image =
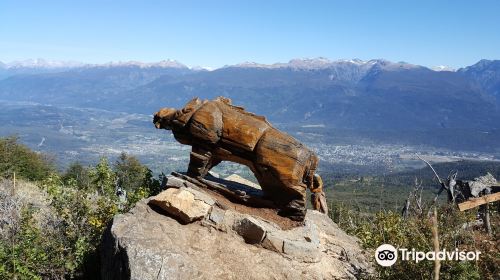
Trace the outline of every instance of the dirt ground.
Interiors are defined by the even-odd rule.
[[[303,222],[298,222],[282,216],[278,215],[278,209],[266,208],[258,208],[252,207],[237,203],[231,201],[223,195],[212,190],[206,189],[202,190],[207,193],[211,196],[220,204],[227,209],[230,209],[242,213],[260,217],[265,220],[276,223],[280,228],[284,230],[288,230],[303,225]]]

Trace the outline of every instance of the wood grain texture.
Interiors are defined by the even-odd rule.
[[[288,213],[287,215],[294,219],[303,219],[305,211],[306,188],[313,188],[313,177],[317,168],[318,159],[315,153],[291,136],[273,127],[265,118],[246,111],[241,107],[232,105],[230,99],[220,97],[214,100],[209,101],[196,98],[192,100],[183,108],[172,114],[172,109],[162,109],[154,117],[155,121],[162,124],[156,128],[171,129],[175,137],[179,142],[193,146],[188,171],[189,175],[196,178],[200,178],[206,175],[208,171],[222,161],[231,161],[248,166],[255,175],[265,195]],[[315,204],[317,210],[326,209]],[[161,112],[170,112],[162,117]],[[322,192],[322,188],[314,191]]]
[[[469,200],[462,203],[458,204],[460,211],[464,211],[485,204],[493,202],[500,200],[500,193],[496,193],[492,194],[486,195],[476,198],[469,199]]]

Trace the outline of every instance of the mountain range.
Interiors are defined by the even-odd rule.
[[[414,140],[414,135],[423,133],[438,142],[468,143],[473,141],[474,145],[499,150],[496,140],[500,139],[500,60],[482,60],[471,66],[452,71],[444,68],[433,70],[426,67],[402,62],[391,62],[383,59],[364,61],[356,59],[331,61],[323,58],[313,59],[294,59],[287,63],[265,64],[245,63],[224,67],[211,71],[200,68],[190,68],[178,62],[169,60],[157,63],[125,62],[96,65],[39,61],[6,64],[0,63],[0,100],[40,103],[61,106],[86,107],[124,112],[150,114],[162,107],[180,107],[193,97],[212,98],[222,95],[233,99],[233,104],[245,106],[249,111],[268,117],[271,122],[290,127],[321,127],[325,130],[348,130],[364,135],[374,135],[380,132],[379,137],[393,137],[404,140]]]

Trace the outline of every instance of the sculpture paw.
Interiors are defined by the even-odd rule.
[[[290,202],[284,207],[280,210],[278,214],[282,216],[290,218],[291,220],[298,221],[303,221],[305,217],[306,211],[305,206],[303,200],[293,200]]]
[[[313,193],[311,195],[311,200],[313,207],[313,209],[325,214],[329,213],[328,212],[328,206],[327,206],[325,193],[322,190],[321,192]]]

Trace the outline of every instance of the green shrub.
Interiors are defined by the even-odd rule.
[[[78,189],[87,191],[91,189],[92,184],[91,183],[91,179],[89,171],[89,168],[84,166],[78,162],[70,164],[62,176],[62,180],[68,185],[75,185]]]
[[[12,137],[0,138],[0,177],[11,177],[15,171],[17,177],[34,181],[38,181],[44,179],[49,174],[54,171],[54,167],[52,161],[45,155],[33,151],[26,146],[18,142],[18,137],[10,136]]]
[[[154,179],[151,171],[143,165],[134,157],[123,154],[112,169],[107,158],[103,158],[94,166],[85,167],[77,163],[71,165],[62,176],[50,168],[44,169],[35,176],[23,171],[37,166],[34,162],[43,166],[43,157],[31,151],[26,147],[19,145],[19,150],[13,154],[25,153],[25,157],[17,157],[1,158],[3,165],[14,164],[8,171],[16,170],[22,179],[37,180],[36,184],[24,184],[21,178],[18,182],[29,187],[30,193],[39,194],[36,201],[23,194],[24,200],[16,199],[17,192],[5,192],[0,194],[0,202],[9,200],[10,206],[15,201],[22,201],[22,215],[18,215],[11,219],[8,230],[0,235],[0,279],[99,279],[99,245],[105,228],[116,214],[130,209],[138,200],[159,192],[160,184],[158,180]],[[128,190],[128,200],[124,206],[115,193],[117,178],[126,178],[123,182]],[[3,141],[4,146],[17,145],[15,139]],[[37,207],[32,207],[30,201],[36,202]],[[10,189],[10,183],[3,187]]]
[[[342,204],[331,206],[330,216],[337,224],[347,232],[360,238],[362,245],[373,255],[376,248],[383,244],[390,244],[398,248],[414,249],[418,251],[433,251],[431,220],[427,214],[429,209],[424,209],[423,214],[411,216],[406,220],[398,213],[390,211],[382,211],[372,215],[352,210]],[[481,232],[474,231],[465,225],[475,220],[475,211],[460,212],[454,205],[443,205],[438,208],[438,225],[440,249],[454,250],[455,248],[466,251],[481,251],[479,262],[465,261],[441,261],[440,279],[494,279],[498,272],[499,255],[497,249],[489,250],[484,247],[484,242],[478,243],[477,239]],[[395,265],[388,267],[382,267],[373,262],[376,269],[376,278],[381,279],[432,279],[434,261],[422,261],[418,263],[398,260]],[[498,220],[498,212],[494,217]]]
[[[19,231],[8,240],[2,240],[0,243],[0,269],[0,279],[32,279],[61,278],[64,274],[64,253],[63,248],[58,245],[56,232],[46,229],[41,229],[37,226],[37,222],[34,218],[35,209],[29,207],[24,207],[22,216],[19,227]]]
[[[145,197],[158,194],[160,191],[160,182],[153,177],[152,171],[140,163],[138,159],[123,152],[115,163],[114,168],[115,174],[118,179],[118,183],[123,189],[127,191],[127,203],[129,207],[133,206],[136,202]]]
[[[101,157],[100,161],[95,167],[90,169],[89,173],[91,181],[92,186],[102,195],[108,196],[112,197],[115,193],[115,185],[116,175],[114,171],[112,170],[106,157]]]

